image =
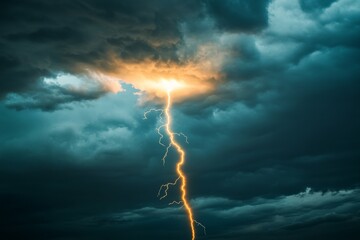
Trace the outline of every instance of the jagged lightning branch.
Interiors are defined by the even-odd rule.
[[[182,203],[182,207],[185,207],[186,212],[190,225],[192,240],[195,240],[196,235],[195,230],[195,224],[202,227],[206,236],[206,229],[204,225],[194,219],[193,215],[193,211],[187,198],[187,180],[182,168],[185,162],[185,152],[181,145],[176,141],[175,136],[183,136],[188,144],[188,139],[186,135],[182,133],[176,133],[172,131],[171,127],[172,119],[170,111],[172,106],[171,91],[170,89],[167,89],[167,101],[166,105],[164,109],[150,109],[144,113],[144,119],[147,119],[147,114],[153,111],[157,112],[161,112],[160,116],[160,120],[163,124],[156,128],[157,132],[160,136],[159,140],[159,144],[167,148],[162,158],[163,163],[164,165],[170,148],[174,147],[178,153],[180,157],[176,165],[176,170],[178,177],[174,182],[170,182],[162,185],[161,186],[158,192],[158,197],[160,197],[160,200],[164,198],[168,195],[168,191],[170,186],[175,186],[180,180],[181,184],[180,188],[181,192],[181,201],[174,201],[168,204],[170,205]],[[161,128],[165,128],[167,134],[170,140],[169,144],[166,146],[161,142],[164,136],[161,132]],[[166,121],[164,124],[162,117],[165,112]],[[161,192],[164,194],[161,197]]]
[[[172,104],[171,97],[171,92],[169,89],[167,92],[167,103],[165,109],[166,121],[165,128],[168,135],[169,136],[171,145],[175,147],[180,156],[179,160],[176,165],[176,171],[179,177],[178,179],[181,181],[181,188],[180,186],[181,194],[181,199],[186,210],[186,211],[190,225],[192,236],[192,240],[196,239],[195,238],[195,231],[193,213],[192,209],[189,203],[186,194],[187,196],[187,180],[182,168],[185,162],[185,152],[180,145],[176,140],[174,136],[175,136],[171,128],[172,119],[171,115],[170,110]]]

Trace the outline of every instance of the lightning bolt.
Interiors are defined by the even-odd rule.
[[[176,171],[178,176],[177,180],[173,183],[174,186],[180,179],[181,184],[180,188],[181,192],[181,200],[185,209],[187,215],[191,230],[192,240],[195,240],[195,228],[194,223],[195,223],[193,215],[193,211],[191,207],[187,198],[187,179],[185,174],[182,168],[185,163],[185,151],[176,140],[175,137],[176,134],[172,131],[171,127],[172,121],[172,117],[170,111],[172,105],[171,92],[169,89],[167,92],[167,103],[164,112],[165,112],[166,120],[165,127],[167,135],[169,136],[170,142],[169,146],[174,146],[180,157],[176,165]],[[171,183],[166,187],[173,184]]]
[[[166,105],[164,109],[150,109],[144,113],[144,119],[147,119],[147,115],[152,112],[160,112],[160,122],[163,124],[156,128],[156,130],[160,137],[159,140],[159,144],[167,148],[162,158],[162,160],[164,165],[169,151],[171,147],[175,148],[179,155],[179,158],[176,164],[176,169],[177,177],[175,181],[171,182],[161,185],[161,186],[158,192],[158,197],[160,197],[160,200],[167,197],[169,188],[176,185],[180,182],[180,189],[181,201],[174,201],[168,204],[171,205],[175,204],[182,205],[181,208],[184,206],[190,227],[191,232],[192,240],[195,240],[196,234],[195,228],[195,224],[202,227],[206,236],[206,229],[204,225],[194,219],[194,216],[192,208],[187,198],[187,179],[185,174],[182,168],[185,163],[185,151],[177,141],[175,136],[181,136],[185,138],[185,142],[188,143],[188,139],[186,135],[182,133],[177,133],[173,131],[171,127],[172,123],[171,108],[172,106],[171,89],[167,89],[167,101]],[[170,142],[167,146],[162,142],[163,137],[164,139],[164,134],[161,133],[161,129],[165,129],[166,134],[169,138]],[[165,124],[163,117],[165,113]]]

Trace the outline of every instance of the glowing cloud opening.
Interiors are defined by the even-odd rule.
[[[171,92],[176,89],[178,89],[185,86],[183,85],[185,84],[183,84],[178,81],[174,79],[170,79],[172,80],[163,80],[161,81],[161,85],[166,91],[167,92]]]

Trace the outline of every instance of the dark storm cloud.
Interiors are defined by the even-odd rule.
[[[266,27],[268,18],[267,9],[268,3],[269,5],[269,0],[250,1],[242,0],[228,0],[222,1],[212,0],[208,0],[206,5],[209,12],[214,18],[220,28],[226,31],[239,32],[243,32],[260,30]]]
[[[30,87],[37,82],[37,78],[38,79],[45,75],[49,75],[48,71],[44,69],[40,69],[31,67],[23,66],[19,60],[13,56],[9,55],[0,56],[0,70],[1,74],[0,89],[0,97],[3,98],[7,93],[12,92],[23,91]]]
[[[325,192],[315,192],[308,188],[305,191],[291,195],[277,197],[272,199],[258,198],[240,202],[224,198],[200,198],[194,200],[193,205],[200,209],[207,215],[217,219],[217,221],[211,224],[221,223],[229,234],[225,233],[218,236],[218,240],[227,235],[232,236],[233,232],[249,234],[247,238],[252,237],[251,234],[263,232],[261,233],[275,234],[287,229],[289,235],[295,234],[291,231],[302,228],[310,228],[322,224],[326,225],[335,222],[358,222],[359,205],[357,204],[358,194],[358,189],[344,191],[334,192],[329,191]],[[309,211],[308,208],[316,208],[318,212]],[[356,212],[355,217],[352,211]]]
[[[159,158],[164,150],[158,147],[157,136],[154,130],[155,119],[150,116],[148,121],[142,120],[142,110],[135,108],[136,98],[130,88],[122,95],[110,95],[92,104],[101,105],[84,108],[74,105],[72,110],[64,109],[52,113],[36,111],[23,111],[17,112],[1,107],[1,171],[1,182],[5,183],[0,186],[0,202],[7,208],[1,210],[3,216],[0,222],[1,233],[11,239],[22,239],[25,235],[41,239],[69,238],[82,239],[98,239],[107,236],[117,236],[125,239],[162,236],[157,230],[159,226],[165,224],[176,239],[181,239],[176,233],[178,229],[185,229],[186,225],[176,228],[179,214],[175,214],[178,210],[169,209],[169,213],[175,212],[172,220],[175,224],[168,224],[168,218],[159,216],[164,212],[158,212],[156,219],[152,218],[145,222],[142,232],[138,232],[138,226],[131,223],[137,222],[136,216],[121,213],[141,206],[145,209],[137,214],[147,214],[152,208],[164,205],[156,199],[157,190],[169,173],[159,176],[159,171],[166,173]],[[143,179],[147,179],[148,186],[143,191]],[[20,118],[12,119],[13,114],[21,114]],[[78,114],[73,114],[75,109],[84,109]]]
[[[45,1],[38,0],[34,1],[19,1],[15,3],[11,1],[2,2],[0,25],[2,30],[0,38],[1,95],[2,99],[9,93],[21,93],[33,95],[31,88],[35,85],[40,85],[43,78],[55,77],[58,73],[79,74],[86,74],[87,69],[107,70],[122,67],[113,63],[113,58],[128,62],[137,62],[150,59],[155,62],[170,63],[185,63],[195,56],[196,48],[202,45],[200,41],[194,45],[187,47],[186,36],[180,25],[186,25],[195,38],[203,34],[203,40],[211,39],[216,31],[212,25],[204,29],[199,22],[207,23],[212,21],[221,31],[240,32],[238,31],[253,32],[263,29],[267,26],[267,11],[268,1],[180,1],[176,0],[166,1],[161,0],[148,2],[140,0],[132,1],[64,1],[54,4],[50,4]],[[51,101],[53,106],[47,107],[48,102],[42,103],[43,98],[34,99],[36,103],[23,101],[24,106],[16,105],[16,109],[25,109],[31,107],[38,107],[42,109],[56,109],[58,105],[63,105],[68,102],[86,100],[87,96],[82,98],[78,95],[70,96],[71,92],[64,89],[69,94],[58,94],[55,101]],[[45,88],[38,88],[37,92],[44,91],[43,96],[52,91]],[[106,93],[100,90],[96,98]],[[187,54],[179,54],[179,49]]]
[[[100,88],[91,91],[81,92],[72,90],[57,86],[40,86],[42,85],[36,87],[32,86],[31,90],[27,88],[27,92],[22,94],[18,94],[8,95],[6,106],[12,109],[20,110],[31,109],[40,109],[44,111],[53,111],[60,108],[65,104],[73,102],[78,102],[88,100],[93,100],[98,98],[109,92]]]
[[[178,28],[178,23],[188,17],[197,16],[201,4],[197,1],[137,1],[63,1],[52,5],[45,1],[2,1],[0,24],[1,28],[0,47],[0,66],[1,70],[0,93],[2,97],[11,92],[25,92],[34,85],[38,84],[45,77],[50,77],[62,72],[73,74],[82,74],[86,71],[79,66],[84,64],[88,68],[108,69],[112,67],[109,58],[112,53],[117,58],[129,61],[137,61],[151,58],[155,61],[178,61],[175,52],[181,41],[181,35]],[[58,96],[60,104],[64,102],[82,100],[76,96],[70,96],[67,94]],[[19,108],[28,108],[26,102],[24,107],[19,106]],[[44,96],[50,90],[45,89]],[[40,105],[48,103],[40,103],[31,105]],[[36,99],[39,103],[43,99]]]
[[[223,41],[231,46],[232,50],[222,69],[228,81],[218,88],[217,95],[182,105],[182,110],[197,119],[188,122],[186,131],[193,134],[190,169],[198,173],[191,176],[194,182],[191,187],[194,194],[216,196],[220,191],[234,199],[244,200],[261,195],[271,197],[282,194],[292,195],[309,186],[319,189],[337,189],[358,187],[360,178],[358,172],[360,168],[357,160],[360,154],[358,150],[360,129],[359,123],[360,115],[357,105],[360,100],[360,87],[356,78],[360,73],[360,54],[358,40],[358,31],[348,31],[358,25],[359,19],[355,12],[359,13],[359,6],[347,9],[355,1],[338,1],[332,5],[324,5],[323,14],[311,15],[303,11],[298,3],[286,1],[275,1],[269,7],[270,14],[269,27],[259,34],[241,34]],[[351,221],[349,229],[343,226],[350,233],[357,223]],[[206,157],[202,158],[204,144],[208,145]],[[302,235],[311,232],[314,230],[303,230]],[[265,236],[258,236],[259,239],[272,239]],[[278,235],[273,239],[287,239]],[[325,220],[320,217],[313,222]],[[349,218],[358,219],[350,214]],[[234,104],[234,99],[240,102]],[[249,237],[238,234],[245,238]]]
[[[301,8],[305,11],[310,11],[321,10],[328,7],[334,2],[336,2],[336,0],[320,0],[316,1],[306,0],[299,0]]]
[[[207,239],[281,239],[359,239],[359,173],[360,113],[358,109],[360,86],[357,79],[360,74],[359,25],[360,4],[356,0],[320,1],[299,1],[276,0],[270,1],[203,1],[203,13],[198,2],[156,1],[74,2],[55,5],[40,1],[10,3],[2,9],[1,74],[11,81],[0,80],[2,93],[6,101],[0,103],[0,207],[1,214],[0,231],[11,239],[35,238],[40,239],[188,239],[189,233],[183,209],[166,205],[178,196],[175,188],[168,199],[156,200],[159,185],[174,180],[174,151],[164,167],[161,162],[163,151],[154,128],[160,119],[153,113],[143,121],[143,111],[152,105],[139,106],[133,89],[128,86],[122,94],[107,94],[99,82],[90,82],[86,91],[82,88],[65,89],[56,81],[59,72],[78,77],[82,74],[71,64],[80,63],[109,68],[106,50],[115,51],[118,57],[131,61],[149,57],[159,61],[178,61],[176,52],[181,44],[186,44],[189,57],[195,47],[210,39],[229,54],[220,68],[224,78],[214,93],[174,105],[174,130],[188,134],[189,144],[179,138],[187,151],[186,172],[189,178],[189,198],[193,206],[196,219],[207,226]],[[84,99],[98,99],[84,104],[71,103]],[[201,228],[197,227],[199,239],[203,238]],[[14,78],[23,71],[26,78]],[[38,107],[49,112],[31,110]],[[246,9],[237,12],[236,5]],[[37,82],[45,76],[47,81]],[[8,107],[25,110],[14,111]]]
[[[213,219],[207,223],[209,233],[211,233],[213,239],[223,239],[226,235],[231,236],[235,232],[238,234],[247,234],[246,240],[257,233],[270,234],[272,235],[285,230],[290,236],[300,229],[310,229],[320,225],[324,226],[328,226],[334,223],[354,224],[359,224],[359,214],[360,207],[358,203],[359,194],[358,189],[338,191],[316,192],[308,188],[306,190],[297,194],[285,196],[280,196],[274,199],[258,198],[240,202],[224,198],[218,197],[197,198],[192,201],[192,206],[199,211],[202,212],[205,219]],[[141,225],[145,226],[149,225],[149,219],[153,219],[173,221],[182,214],[181,207],[175,207],[157,208],[151,207],[141,208],[91,219],[87,219],[94,222],[98,221],[109,225],[121,222],[127,222],[128,226],[135,225]],[[199,226],[199,236],[204,235]],[[308,210],[316,207],[317,212]]]
[[[218,105],[222,107],[227,106],[227,99],[241,99],[251,106],[261,101],[259,97],[264,94],[273,94],[285,85],[289,85],[289,90],[292,82],[284,79],[292,79],[310,71],[312,75],[304,75],[304,80],[310,77],[320,80],[333,77],[331,72],[327,77],[325,68],[332,69],[341,66],[351,68],[351,73],[344,71],[337,71],[339,85],[341,82],[340,78],[345,78],[353,82],[353,76],[356,75],[360,59],[359,50],[360,31],[357,30],[360,20],[356,14],[357,10],[348,8],[354,1],[338,1],[331,4],[323,4],[323,11],[315,15],[309,15],[303,11],[299,2],[274,1],[269,7],[269,26],[259,34],[240,33],[236,35],[224,35],[221,43],[230,49],[229,54],[222,65],[221,72],[226,81],[217,87],[217,92],[200,103],[199,108],[204,109],[204,107]],[[337,9],[344,9],[342,12]],[[298,28],[293,28],[294,24]],[[314,84],[318,83],[314,79]]]
[[[101,76],[95,76],[96,81],[92,78],[85,75],[77,75],[79,76],[64,74],[60,74],[51,78],[44,78],[44,81],[40,82],[28,88],[26,92],[8,94],[5,100],[5,105],[10,108],[18,110],[33,109],[40,109],[44,111],[53,111],[62,108],[69,108],[71,102],[80,102],[88,100],[93,100],[105,95],[109,92],[117,92],[123,90],[119,84],[113,80],[106,79]]]

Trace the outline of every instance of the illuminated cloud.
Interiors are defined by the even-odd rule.
[[[233,20],[226,17],[230,11],[233,16],[240,16],[236,29],[259,30],[266,26],[266,15],[267,1],[262,1],[256,4],[239,1],[233,4],[250,11],[233,12],[231,0],[219,13],[215,1],[165,1],[159,0],[150,2],[141,0],[116,2],[110,1],[103,2],[95,0],[86,2],[65,1],[60,4],[51,4],[40,0],[33,3],[21,1],[16,5],[6,3],[2,9],[1,18],[2,29],[0,46],[2,50],[0,58],[1,77],[0,94],[3,98],[10,93],[27,94],[35,86],[40,85],[43,78],[51,78],[60,74],[82,76],[86,75],[90,82],[94,82],[88,72],[94,72],[132,84],[146,95],[143,100],[154,100],[162,95],[153,85],[165,78],[185,82],[189,89],[178,96],[177,100],[213,92],[217,85],[225,81],[220,72],[224,60],[229,53],[229,49],[223,47],[221,31],[234,28],[226,26]],[[98,93],[105,90],[107,86],[99,85]],[[252,16],[255,13],[260,19],[258,24]],[[35,15],[44,20],[37,22]],[[13,16],[19,16],[16,21],[12,21]],[[58,102],[71,101],[67,98]],[[109,92],[114,90],[108,87]],[[22,107],[17,103],[18,109]],[[74,101],[78,101],[75,96]]]
[[[87,75],[78,75],[78,76],[67,74],[59,74],[53,78],[45,78],[35,86],[30,89],[25,93],[16,93],[8,94],[5,100],[6,106],[18,110],[37,108],[47,111],[52,111],[62,107],[66,107],[66,104],[73,102],[96,99],[110,92],[115,94],[123,90],[118,80],[102,75],[103,74],[88,71]]]
[[[177,101],[172,110],[174,131],[186,133],[190,144],[183,143],[189,160],[184,168],[189,180],[189,199],[197,219],[207,226],[208,238],[216,240],[277,240],[300,239],[318,240],[359,239],[360,233],[359,201],[360,117],[359,110],[360,90],[360,2],[356,0],[273,0],[269,1],[233,0],[98,0],[49,2],[44,0],[2,0],[0,10],[0,175],[3,183],[0,187],[0,205],[2,238],[11,239],[162,239],[183,240],[189,237],[183,210],[155,197],[160,185],[174,178],[172,160],[163,167],[161,159],[164,150],[158,143],[158,136],[154,128],[161,120],[153,113],[143,120],[144,110],[161,107],[164,90],[163,81],[177,81],[185,87],[183,92],[173,91]]]

